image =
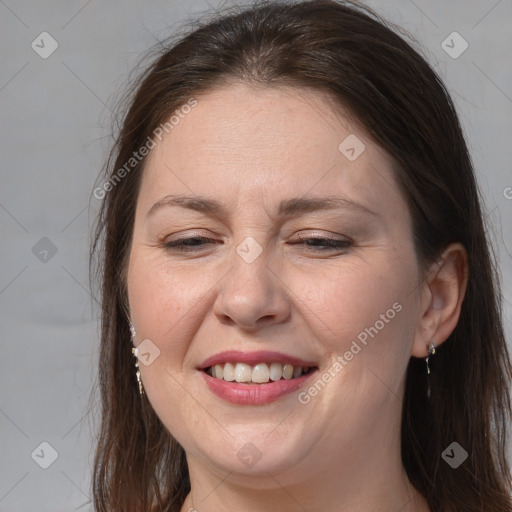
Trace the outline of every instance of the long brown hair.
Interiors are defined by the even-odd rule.
[[[97,443],[92,484],[96,512],[179,511],[190,488],[185,453],[157,417],[146,397],[139,397],[130,342],[125,277],[138,192],[145,159],[126,165],[132,156],[181,105],[223,83],[240,81],[263,87],[283,85],[312,88],[330,96],[334,105],[343,105],[366,127],[374,141],[394,158],[394,174],[410,209],[417,257],[423,270],[453,241],[465,245],[469,260],[469,279],[458,325],[431,361],[431,398],[427,401],[425,361],[411,357],[407,371],[402,421],[402,460],[410,481],[425,497],[433,512],[511,512],[511,473],[506,456],[507,431],[510,427],[512,366],[503,333],[498,274],[487,237],[481,201],[465,140],[452,101],[440,79],[400,30],[357,2],[316,1],[259,3],[247,8],[233,8],[197,25],[185,36],[162,43],[150,66],[132,86],[124,119],[102,178],[103,199],[90,259],[102,284],[102,314],[99,383],[101,398],[101,426]],[[469,454],[467,460],[455,470],[442,459],[442,451],[455,441]]]

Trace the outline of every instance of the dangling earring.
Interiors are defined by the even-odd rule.
[[[426,361],[427,373],[427,396],[429,399],[431,394],[430,387],[430,381],[429,374],[430,376],[429,358],[434,355],[435,355],[436,351],[436,347],[434,343],[430,342],[431,343],[427,345],[428,353],[428,354],[425,360]]]
[[[138,354],[138,348],[132,347],[132,353],[135,357],[136,359],[135,366],[137,371],[136,372],[136,378],[138,383],[140,396],[144,394],[139,367]],[[136,332],[134,327],[133,324],[130,324],[130,329],[132,341],[133,342],[135,338]]]

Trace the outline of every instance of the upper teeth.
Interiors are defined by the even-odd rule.
[[[295,367],[290,364],[282,364],[277,362],[267,363],[260,363],[253,366],[243,363],[229,363],[218,364],[210,368],[209,372],[213,377],[227,381],[262,383],[266,383],[271,380],[276,381],[282,378],[288,380],[299,377],[308,371],[310,367],[303,367],[301,366]]]

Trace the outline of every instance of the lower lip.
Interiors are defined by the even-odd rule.
[[[209,388],[214,394],[228,402],[241,405],[261,405],[273,402],[283,396],[293,392],[302,387],[317,370],[316,369],[311,371],[307,374],[297,378],[288,380],[284,379],[263,384],[246,384],[234,382],[230,382],[212,377],[202,370],[200,372]]]

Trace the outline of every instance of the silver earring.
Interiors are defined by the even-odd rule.
[[[436,347],[434,343],[430,342],[427,346],[428,352],[428,354],[425,360],[426,361],[427,375],[427,396],[429,399],[431,394],[430,387],[430,379],[428,376],[430,375],[429,358],[434,355],[435,355],[436,351]]]
[[[132,354],[135,356],[136,360],[135,364],[136,370],[136,377],[138,384],[140,396],[144,394],[139,367],[138,354],[138,348],[132,347]],[[130,324],[130,330],[132,339],[132,343],[134,341],[136,333],[135,329],[133,325],[134,324]]]

